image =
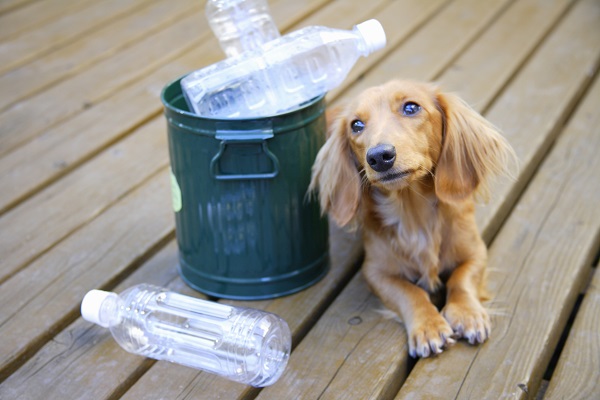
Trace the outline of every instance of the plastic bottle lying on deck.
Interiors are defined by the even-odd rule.
[[[175,293],[163,288],[142,284],[130,288],[119,294],[98,290],[89,291],[82,301],[81,312],[84,319],[109,329],[120,346],[132,353],[160,360],[166,360],[220,375],[235,381],[259,387],[271,385],[279,378],[287,364],[291,348],[291,334],[286,322],[274,314],[254,309],[235,307],[203,300]]]
[[[357,25],[351,30],[342,30],[318,26],[307,27],[266,43],[261,50],[246,52],[237,57],[230,58],[189,74],[181,80],[182,89],[191,110],[203,117],[212,118],[250,118],[270,116],[289,111],[339,85],[347,75],[359,57],[368,55],[384,46],[386,42],[385,32],[377,20],[370,20]]]

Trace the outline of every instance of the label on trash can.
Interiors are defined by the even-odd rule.
[[[181,191],[176,178],[172,170],[170,172],[171,187],[172,199],[172,203],[174,212],[179,212],[182,208],[182,200]]]

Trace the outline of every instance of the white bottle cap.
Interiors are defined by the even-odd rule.
[[[356,28],[363,38],[366,44],[368,54],[378,50],[382,48],[386,45],[386,35],[382,25],[377,19],[371,19],[356,25]]]
[[[99,290],[90,290],[84,297],[81,306],[81,315],[86,321],[94,323],[107,328],[109,327],[109,321],[102,320],[100,313],[102,304],[106,298],[117,295],[115,293]]]

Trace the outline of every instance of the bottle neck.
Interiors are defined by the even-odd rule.
[[[119,324],[122,320],[122,316],[120,310],[122,301],[116,294],[112,293],[108,296],[102,301],[98,314],[98,325],[108,328]]]
[[[365,38],[361,33],[355,26],[352,30],[352,31],[358,39],[358,43],[357,50],[360,55],[364,57],[368,56],[372,51],[371,51]]]
[[[386,35],[380,22],[376,20],[372,19],[356,25],[352,30],[362,39],[363,47],[363,55],[367,55],[376,51],[384,47],[386,43]]]

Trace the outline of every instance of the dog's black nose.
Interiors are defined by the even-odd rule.
[[[380,144],[368,150],[366,157],[368,163],[370,167],[374,170],[378,172],[383,172],[389,170],[393,165],[396,158],[396,152],[395,147],[389,144]]]

